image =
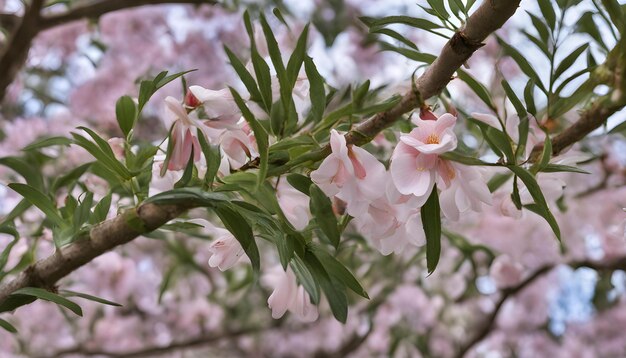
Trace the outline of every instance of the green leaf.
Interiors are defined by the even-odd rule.
[[[493,166],[494,164],[483,161],[475,157],[466,156],[457,151],[453,151],[451,152],[447,152],[440,155],[440,157],[449,160],[461,163],[466,165],[481,166]]]
[[[23,159],[19,157],[4,157],[0,159],[0,164],[9,168],[16,172],[25,179],[27,183],[35,188],[39,189],[43,189],[43,179],[39,170],[31,165],[30,163]]]
[[[191,180],[193,176],[194,167],[194,148],[192,145],[192,148],[189,159],[182,176],[180,180],[179,180],[174,184],[174,188],[179,188],[187,186],[188,184]],[[201,133],[198,137],[202,136],[202,134]]]
[[[31,296],[40,299],[49,301],[55,303],[68,309],[74,313],[79,316],[83,316],[82,309],[77,304],[63,297],[53,293],[41,288],[31,287],[27,287],[19,289],[13,292],[12,295],[20,295]]]
[[[64,222],[53,202],[50,198],[40,191],[33,187],[27,184],[15,183],[8,184],[8,186],[23,197],[32,204],[41,210],[46,216],[50,220],[57,226],[63,226]]]
[[[550,31],[545,23],[538,17],[531,13],[527,11],[526,11],[528,15],[529,15],[534,26],[542,41],[547,44],[550,36]]]
[[[419,62],[423,63],[430,64],[437,58],[437,56],[430,54],[425,53],[411,49],[401,48],[392,45],[387,43],[381,43],[380,46],[382,51],[391,51],[396,52],[400,54],[409,59]]]
[[[248,71],[245,66],[230,49],[226,46],[223,47],[229,59],[231,65],[239,77],[250,94],[250,99],[257,102],[261,102],[263,97],[261,94],[254,78]]]
[[[534,96],[534,86],[535,88],[534,81],[530,78],[526,85],[524,91],[524,99],[526,103],[527,111],[535,116],[536,116],[537,110],[535,105]]]
[[[50,137],[41,139],[34,142],[27,146],[22,149],[24,151],[29,151],[48,147],[53,146],[65,146],[69,147],[72,143],[70,139],[66,137],[56,136],[58,137]]]
[[[95,142],[95,144],[84,137],[76,133],[71,133],[74,138],[76,144],[84,148],[101,163],[108,169],[115,173],[121,178],[127,180],[131,179],[133,176],[125,166],[115,158],[115,156],[108,142],[103,139],[93,131],[91,129],[84,127],[77,127],[88,133]]]
[[[309,96],[310,94],[311,106],[310,114],[314,123],[320,122],[324,113],[326,105],[326,96],[324,86],[324,79],[319,73],[311,57],[305,55],[304,61],[305,71],[310,84]]]
[[[296,44],[296,46],[288,62],[286,70],[287,72],[287,76],[292,88],[295,84],[297,79],[304,60],[307,56],[306,51],[306,47],[308,38],[309,24],[306,24]]]
[[[553,30],[555,29],[556,21],[556,16],[554,10],[552,6],[551,1],[547,0],[538,0],[538,2],[541,12],[545,19],[549,27]]]
[[[254,133],[260,157],[259,171],[258,173],[257,188],[261,186],[265,179],[268,167],[268,157],[269,141],[268,134],[264,127],[258,122],[241,97],[234,88],[229,88],[237,105],[241,111],[244,118]]]
[[[313,276],[318,282],[328,301],[332,312],[335,318],[342,323],[346,323],[348,308],[347,297],[345,293],[345,288],[338,282],[332,280],[323,266],[314,254],[306,250],[304,260],[306,264]]]
[[[214,208],[214,210],[224,225],[227,230],[231,232],[241,245],[244,251],[250,260],[254,271],[259,273],[260,267],[260,257],[259,252],[252,230],[250,226],[243,216],[231,207],[226,205],[219,205]]]
[[[505,173],[507,174],[496,174],[491,178],[487,184],[488,187],[491,193],[492,193],[499,188],[504,184],[511,178],[511,174],[509,173]]]
[[[589,47],[589,43],[585,43],[573,51],[560,62],[554,73],[553,79],[558,79],[566,70],[570,68],[582,53]]]
[[[8,322],[6,320],[0,319],[0,327],[11,333],[17,333],[17,329],[12,325]]]
[[[14,246],[18,243],[20,239],[19,234],[16,230],[12,224],[3,224],[0,228],[0,233],[8,234],[13,236],[15,238],[9,243],[8,243],[0,254],[0,273],[4,269],[8,261],[9,256]],[[2,278],[2,274],[0,274],[0,282]]]
[[[213,183],[219,169],[221,162],[221,156],[220,151],[218,146],[211,146],[207,141],[204,135],[199,135],[198,140],[205,158],[207,167],[204,180],[206,188],[212,190]]]
[[[137,108],[133,99],[129,96],[121,96],[116,103],[116,116],[118,124],[125,136],[128,136],[130,132],[134,127],[137,116]]]
[[[418,48],[413,42],[394,30],[386,28],[373,28],[375,29],[370,29],[370,33],[386,35],[398,41],[414,50],[418,51]]]
[[[360,18],[369,27],[375,30],[390,24],[402,24],[428,31],[435,29],[439,29],[443,27],[442,26],[425,19],[416,18],[407,16],[389,16],[378,19],[374,19],[365,17]]]
[[[311,212],[315,218],[317,224],[321,230],[328,238],[336,249],[338,247],[340,240],[340,233],[335,215],[332,209],[332,205],[330,200],[317,185],[312,184],[309,188],[310,198],[310,208]]]
[[[304,175],[296,173],[292,173],[287,175],[287,180],[289,184],[297,190],[307,195],[311,195],[309,190],[311,185],[313,184],[310,178]]]
[[[584,174],[592,174],[589,172],[584,170],[577,167],[566,165],[549,163],[544,167],[541,170],[541,172],[549,173],[554,172],[570,172]]]
[[[333,277],[345,285],[357,294],[367,299],[370,299],[366,291],[354,276],[341,262],[317,245],[310,244],[309,247],[331,277]]]
[[[295,274],[298,281],[305,289],[311,298],[312,303],[319,304],[320,296],[320,289],[319,285],[308,268],[299,256],[294,255],[291,261],[291,267]]]
[[[586,12],[579,17],[576,23],[576,31],[580,33],[585,33],[595,40],[597,44],[601,46],[607,52],[609,49],[605,43],[602,34],[601,34],[593,17],[593,12]]]
[[[518,50],[508,44],[501,38],[497,37],[499,43],[503,48],[505,53],[513,59],[518,65],[524,74],[525,74],[530,78],[534,80],[536,84],[543,92],[547,94],[548,92],[546,88],[540,80],[540,78],[528,61],[525,56],[521,54]]]
[[[536,204],[537,204],[537,213],[543,217],[549,224],[560,243],[561,237],[560,229],[556,220],[551,212],[540,188],[533,175],[525,169],[517,166],[509,165],[508,168],[523,181]]]
[[[441,218],[439,201],[436,184],[429,197],[420,210],[424,232],[426,237],[426,247],[427,269],[429,274],[432,274],[436,268],[441,254]]]
[[[461,69],[457,69],[458,78],[467,84],[474,93],[490,108],[495,111],[495,107],[491,98],[490,92],[486,89],[487,88],[475,79],[467,72]]]
[[[100,202],[94,207],[93,214],[90,218],[90,223],[93,224],[99,223],[105,220],[107,216],[110,209],[112,198],[112,193],[108,193],[105,197],[100,200]]]
[[[221,193],[209,192],[205,191],[200,188],[179,188],[157,194],[145,200],[145,203],[181,205],[187,205],[191,207],[215,207],[218,203],[230,200],[227,196]]]
[[[547,131],[545,134],[545,138],[542,153],[539,161],[534,164],[531,168],[531,173],[535,174],[540,171],[548,165],[552,155],[552,147],[551,140]]]
[[[112,306],[121,307],[122,307],[122,305],[102,298],[83,293],[73,291],[69,290],[63,290],[59,292],[61,293],[66,297],[78,297],[82,298],[103,304]]]

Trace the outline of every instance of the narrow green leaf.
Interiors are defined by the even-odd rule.
[[[549,27],[553,30],[555,29],[556,21],[556,15],[550,0],[538,0],[538,2],[541,12],[547,23]]]
[[[63,290],[59,293],[61,293],[66,297],[78,297],[82,298],[103,304],[118,307],[122,307],[122,305],[102,298],[95,296],[83,293],[73,291],[69,290]]]
[[[239,77],[250,94],[250,99],[257,102],[262,102],[263,97],[261,94],[254,78],[248,71],[245,66],[233,52],[226,46],[223,47],[229,59],[231,65]]]
[[[3,319],[0,319],[0,327],[11,333],[17,333],[17,329],[7,321]]]
[[[244,118],[254,133],[260,157],[259,171],[258,172],[257,188],[261,186],[265,179],[267,173],[268,163],[268,157],[269,141],[268,134],[264,127],[258,122],[241,97],[234,88],[229,88],[237,105],[241,111]]]
[[[310,249],[320,262],[331,277],[335,278],[341,282],[357,294],[367,299],[370,299],[366,291],[354,276],[342,263],[319,246],[317,245],[309,245]]]
[[[505,53],[513,59],[518,65],[523,72],[530,78],[534,80],[536,84],[543,92],[547,94],[548,92],[546,88],[540,80],[540,78],[536,72],[528,61],[525,56],[521,54],[518,50],[506,43],[502,38],[498,37],[498,42],[503,48]]]
[[[589,43],[585,43],[573,51],[560,62],[555,71],[553,78],[558,79],[565,71],[569,69],[583,52],[589,47]]]
[[[486,89],[487,88],[475,79],[467,72],[461,69],[457,69],[458,78],[467,84],[474,93],[490,108],[495,111],[495,107],[491,98],[490,92]]]
[[[517,166],[509,165],[508,168],[523,181],[536,204],[538,208],[538,214],[542,216],[549,224],[559,241],[561,241],[561,236],[560,229],[556,220],[551,212],[540,188],[533,175],[525,169]]]
[[[311,298],[312,303],[319,304],[320,296],[320,289],[319,285],[313,276],[311,272],[299,256],[294,255],[291,261],[291,267],[295,274],[299,283],[303,286]]]
[[[505,173],[507,174],[496,174],[488,181],[487,185],[491,193],[492,193],[499,188],[504,184],[510,179],[512,175],[509,173]]]
[[[324,86],[324,80],[318,71],[311,57],[305,55],[304,61],[305,71],[310,84],[310,93],[311,107],[310,114],[314,123],[320,122],[324,113],[326,105],[326,96]]]
[[[310,202],[310,209],[318,225],[322,231],[328,238],[336,249],[338,247],[340,240],[340,233],[335,215],[332,209],[332,205],[330,199],[323,193],[321,189],[314,184],[310,184],[309,191],[311,199]]]
[[[18,290],[14,291],[12,295],[21,295],[30,296],[49,301],[64,307],[68,309],[74,313],[79,316],[83,315],[81,307],[75,303],[63,297],[53,293],[41,288],[31,287],[26,287]]]
[[[242,215],[228,205],[219,205],[214,208],[216,213],[224,225],[226,229],[232,233],[234,237],[238,240],[251,262],[254,271],[259,273],[260,267],[260,257],[259,252],[251,227]]]
[[[206,161],[207,168],[204,179],[206,188],[212,190],[213,183],[219,169],[221,162],[221,156],[220,151],[218,146],[211,146],[207,141],[204,135],[199,135],[198,138],[202,151]]]
[[[549,173],[556,172],[570,172],[584,174],[592,174],[589,172],[584,170],[577,167],[566,165],[549,163],[546,166],[542,168],[541,172]]]
[[[25,179],[27,183],[35,188],[39,189],[43,189],[43,178],[38,168],[33,167],[30,163],[23,159],[19,157],[2,157],[0,160],[0,164],[9,168],[16,172]]]
[[[110,192],[104,197],[100,201],[95,207],[93,211],[93,215],[90,218],[90,223],[93,224],[99,223],[105,220],[107,216],[111,206],[112,197],[112,193]]]
[[[314,254],[307,250],[305,253],[304,261],[314,277],[318,282],[328,301],[334,316],[340,322],[345,323],[347,319],[348,306],[347,299],[345,292],[345,285],[344,287],[338,282],[332,280],[323,266]]]
[[[53,146],[64,146],[68,147],[73,143],[69,138],[57,136],[58,137],[50,137],[41,139],[34,142],[27,146],[22,149],[24,151],[29,151],[43,148]]]
[[[391,29],[385,28],[373,28],[375,29],[370,29],[370,33],[386,35],[417,51],[418,51],[418,47],[410,40],[406,38],[406,37],[395,31]]]
[[[424,232],[426,237],[426,247],[427,269],[429,274],[432,274],[436,268],[441,254],[441,218],[439,201],[436,184],[429,197],[420,210]]]
[[[305,57],[307,57],[306,50],[309,28],[309,24],[306,24],[297,42],[293,52],[288,62],[286,72],[287,70],[287,76],[292,88],[295,84],[297,79]]]
[[[64,222],[53,202],[50,198],[40,191],[33,187],[27,184],[15,183],[8,184],[8,186],[42,211],[46,216],[49,219],[57,226],[62,226]]]

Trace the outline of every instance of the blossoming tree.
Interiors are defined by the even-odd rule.
[[[626,71],[626,8],[617,1],[542,0],[532,4],[511,0],[427,0],[417,4],[339,1],[232,3],[228,1],[141,0],[55,1],[0,1],[0,95],[2,103],[0,266],[0,351],[16,356],[150,356],[196,350],[202,354],[293,356],[548,356],[621,356],[626,354],[626,339],[610,330],[626,321],[626,254],[624,206]]]

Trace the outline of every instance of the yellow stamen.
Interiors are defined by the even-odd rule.
[[[427,137],[426,144],[439,144],[439,138],[436,134],[432,133]]]

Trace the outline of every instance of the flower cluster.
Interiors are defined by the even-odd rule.
[[[491,195],[479,170],[475,168],[461,165],[442,158],[441,154],[454,150],[458,144],[453,128],[457,119],[450,113],[424,120],[418,118],[413,122],[417,125],[410,133],[401,135],[399,142],[393,152],[389,172],[372,154],[361,148],[346,144],[345,138],[336,131],[331,131],[330,143],[332,152],[311,175],[312,180],[328,195],[345,203],[347,213],[354,217],[357,229],[384,255],[402,251],[407,244],[423,245],[424,238],[421,226],[420,209],[428,199],[435,187],[440,190],[441,210],[449,220],[458,220],[461,213],[469,210],[480,211],[482,203],[491,204]]]

